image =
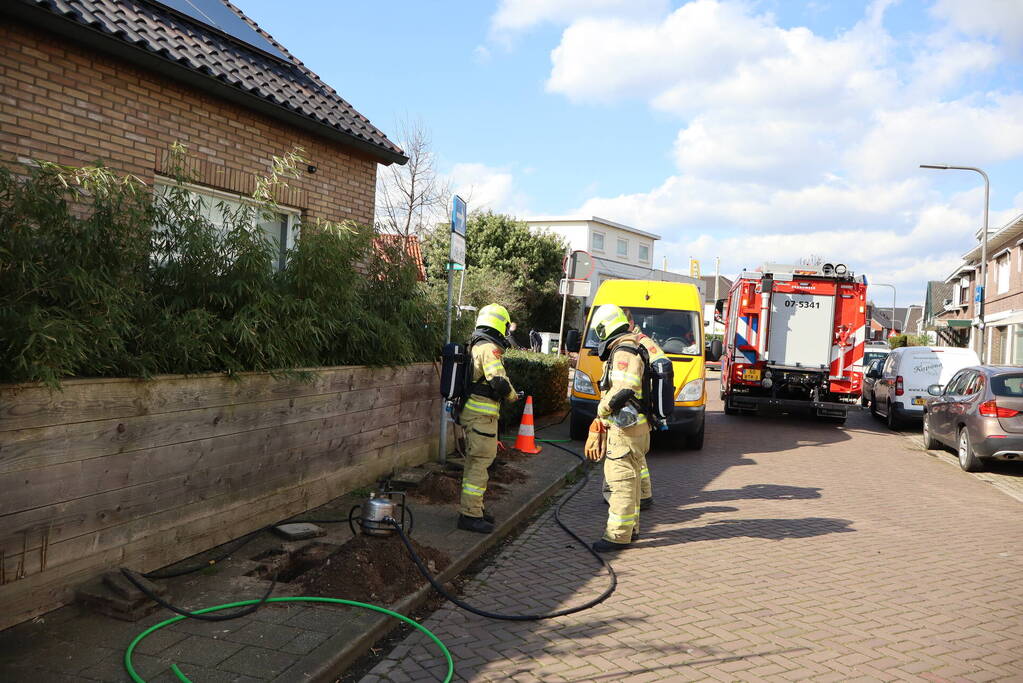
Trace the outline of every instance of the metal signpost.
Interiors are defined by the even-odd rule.
[[[560,355],[563,337],[568,295],[574,296],[585,297],[589,295],[589,284],[587,280],[594,270],[595,264],[591,255],[587,251],[577,250],[572,252],[565,260],[565,266],[566,278],[561,280],[559,291],[563,296],[563,303],[558,338],[558,354]],[[585,281],[585,287],[581,286],[580,281]]]
[[[445,343],[451,343],[453,284],[453,270],[464,270],[466,258],[466,246],[465,241],[467,209],[465,201],[455,194],[452,204],[450,249],[447,270],[447,283],[446,322]],[[447,414],[446,405],[442,401],[440,417],[440,439],[439,460],[442,464],[446,462],[447,434]]]

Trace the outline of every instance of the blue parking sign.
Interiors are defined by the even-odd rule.
[[[466,202],[455,194],[453,201],[451,219],[451,231],[464,237],[466,233]]]

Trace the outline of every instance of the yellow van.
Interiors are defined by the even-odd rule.
[[[591,327],[592,312],[602,304],[615,304],[629,311],[639,330],[654,340],[671,360],[673,365],[676,398],[674,411],[668,420],[668,432],[684,437],[689,448],[700,449],[703,444],[706,401],[702,301],[698,288],[692,284],[656,281],[626,280],[607,280],[602,282],[593,300],[586,324],[586,336],[581,340],[578,332],[566,334],[566,348],[579,353],[571,394],[571,434],[574,439],[585,438],[588,427],[595,416],[603,365],[596,354],[597,338]]]

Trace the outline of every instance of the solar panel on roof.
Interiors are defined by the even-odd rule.
[[[288,57],[277,48],[268,40],[249,25],[221,0],[156,0],[161,4],[165,5],[202,23],[216,28],[242,42],[286,61]]]

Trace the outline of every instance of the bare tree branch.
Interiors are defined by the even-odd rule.
[[[375,223],[380,232],[399,234],[405,237],[422,234],[444,219],[451,192],[450,184],[437,173],[429,132],[420,120],[412,121],[407,119],[399,123],[398,142],[409,159],[405,165],[394,164],[384,169],[378,176]]]

